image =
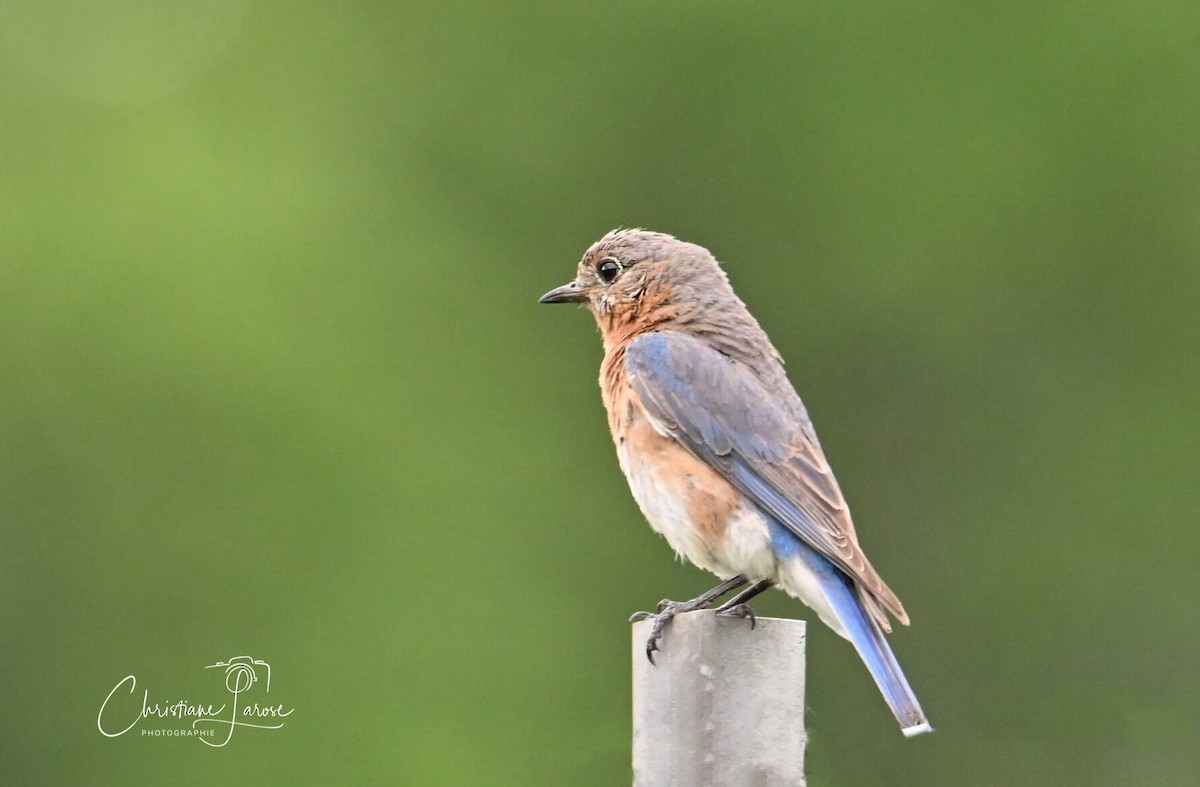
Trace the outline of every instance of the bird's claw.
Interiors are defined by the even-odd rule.
[[[749,620],[751,631],[756,627],[756,615],[753,610],[747,605],[743,603],[739,603],[731,606],[723,607],[717,610],[716,614],[729,617],[735,617]]]
[[[660,650],[658,644],[662,637],[665,628],[676,615],[688,612],[709,608],[717,598],[746,584],[748,580],[742,575],[726,578],[722,583],[703,594],[689,601],[677,602],[665,599],[657,604],[657,613],[639,612],[630,617],[631,622],[652,619],[654,623],[646,647],[646,653],[649,661],[654,664],[654,652]],[[764,580],[755,585],[755,593],[766,587],[768,583]],[[738,599],[749,596],[742,594]]]
[[[643,611],[639,611],[632,614],[629,619],[629,622],[636,622],[650,618],[662,613],[673,604],[677,603],[667,599],[662,599],[656,606],[656,612]]]
[[[656,613],[640,612],[634,614],[630,620],[641,620],[654,619],[654,624],[646,645],[646,654],[649,661],[656,665],[654,653],[661,650],[659,643],[667,626],[675,616],[707,607],[711,602],[705,599],[695,599],[684,602],[678,602],[665,599],[658,604]]]

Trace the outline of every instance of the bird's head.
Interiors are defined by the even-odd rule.
[[[626,328],[649,327],[668,321],[680,313],[729,297],[735,299],[724,274],[712,254],[702,247],[679,240],[669,235],[638,229],[618,229],[608,233],[589,248],[578,265],[576,279],[541,296],[540,303],[579,303],[587,306],[605,333]]]

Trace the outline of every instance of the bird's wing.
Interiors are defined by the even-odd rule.
[[[636,337],[626,348],[625,365],[632,386],[655,424],[724,476],[727,480],[806,543],[847,573],[865,593],[864,601],[885,628],[890,628],[880,604],[907,625],[908,619],[899,600],[878,575],[860,549],[847,506],[802,405],[795,408],[773,396],[752,370],[690,335],[671,332],[653,332]]]

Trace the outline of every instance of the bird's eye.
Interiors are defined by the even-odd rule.
[[[619,270],[619,265],[615,260],[609,259],[605,259],[597,268],[597,275],[606,283],[611,283],[615,278]]]

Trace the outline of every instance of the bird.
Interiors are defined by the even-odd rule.
[[[645,518],[681,558],[720,577],[721,584],[689,602],[661,601],[654,612],[636,613],[633,619],[654,618],[645,653],[652,663],[670,621],[678,614],[708,608],[727,593],[749,586],[716,609],[719,614],[755,619],[746,601],[773,586],[808,605],[825,625],[853,644],[907,738],[933,730],[886,638],[891,631],[889,615],[907,626],[910,620],[901,602],[872,566],[860,545],[848,507],[805,408],[785,372],[783,358],[730,284],[727,275],[710,250],[667,234],[634,228],[611,230],[585,251],[572,281],[541,295],[540,304],[584,304],[598,323],[604,351],[598,380],[620,467]]]

